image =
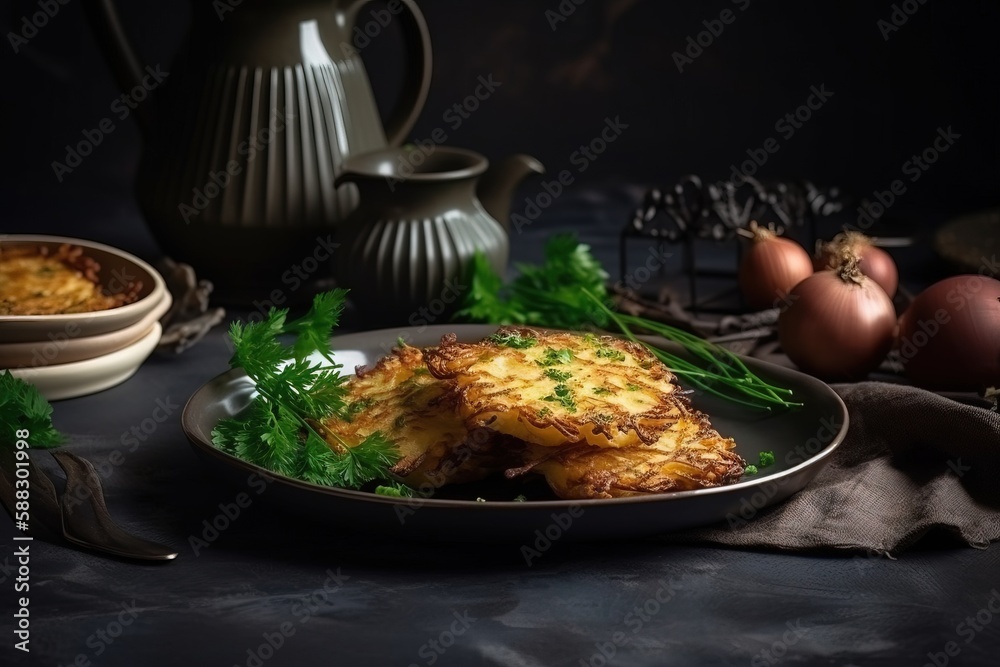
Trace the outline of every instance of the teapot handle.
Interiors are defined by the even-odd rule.
[[[142,66],[133,49],[118,15],[114,0],[84,0],[82,4],[88,22],[105,57],[109,63],[116,81],[120,89],[126,92],[141,84],[144,73]],[[148,105],[143,104],[137,106],[134,111],[141,129],[145,131],[150,124]]]
[[[404,76],[404,89],[397,105],[384,124],[388,144],[392,146],[401,146],[415,123],[426,101],[430,87],[432,74],[432,51],[429,31],[424,17],[414,0],[400,0],[404,10],[399,16],[404,39],[405,58],[407,66]]]

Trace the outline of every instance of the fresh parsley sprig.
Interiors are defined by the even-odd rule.
[[[33,448],[50,448],[64,443],[64,438],[54,427],[52,421],[52,408],[35,386],[19,378],[14,377],[8,369],[0,373],[0,444],[13,447],[16,442],[16,431],[27,430],[30,434],[27,440]]]
[[[287,309],[271,309],[264,321],[244,324],[234,322],[229,331],[235,350],[229,365],[244,370],[255,383],[258,394],[243,416],[222,420],[211,433],[214,444],[224,451],[273,472],[321,485],[357,489],[373,481],[392,479],[389,470],[401,457],[394,443],[377,431],[355,446],[328,432],[330,442],[322,437],[320,421],[332,416],[350,419],[350,407],[346,402],[346,380],[332,356],[329,341],[332,331],[337,325],[345,302],[346,290],[338,289],[316,295],[309,311],[301,318],[289,322]],[[294,341],[289,346],[278,338],[284,335],[295,335]]]

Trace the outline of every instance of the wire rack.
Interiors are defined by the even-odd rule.
[[[755,220],[773,227],[777,233],[792,236],[809,248],[814,247],[817,237],[817,220],[839,213],[843,208],[839,188],[820,189],[808,181],[763,183],[749,176],[739,185],[729,181],[706,183],[696,175],[686,175],[670,188],[653,188],[646,193],[641,204],[621,231],[619,244],[621,284],[628,285],[628,247],[637,239],[656,244],[656,248],[680,247],[682,272],[687,278],[689,294],[688,309],[696,313],[735,291],[735,283],[723,293],[700,299],[698,293],[699,278],[723,278],[735,280],[736,270],[712,268],[699,265],[695,244],[706,241],[733,252],[733,267],[738,267],[743,245],[736,240],[739,230]]]

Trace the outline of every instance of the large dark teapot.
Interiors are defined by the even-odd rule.
[[[146,221],[165,252],[193,266],[230,299],[258,297],[282,286],[282,276],[311,256],[310,267],[329,257],[329,236],[356,205],[356,193],[351,189],[334,190],[333,183],[346,157],[402,143],[426,100],[431,74],[430,40],[425,21],[413,0],[394,0],[358,20],[366,0],[203,0],[192,2],[192,24],[185,44],[147,100],[135,104],[144,142],[136,183],[137,198]],[[406,41],[404,89],[399,105],[383,127],[359,52],[389,21],[399,21]],[[111,0],[86,0],[88,15],[124,92],[141,88],[146,66],[129,45]]]

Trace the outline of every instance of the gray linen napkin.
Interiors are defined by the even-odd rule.
[[[901,552],[935,529],[948,533],[972,547],[983,548],[1000,537],[1000,414],[989,409],[968,405],[914,387],[877,382],[833,385],[850,410],[849,432],[824,469],[807,487],[783,503],[760,512],[750,520],[690,530],[666,538],[671,541],[715,543],[747,548],[808,551],[849,550],[889,556]]]

